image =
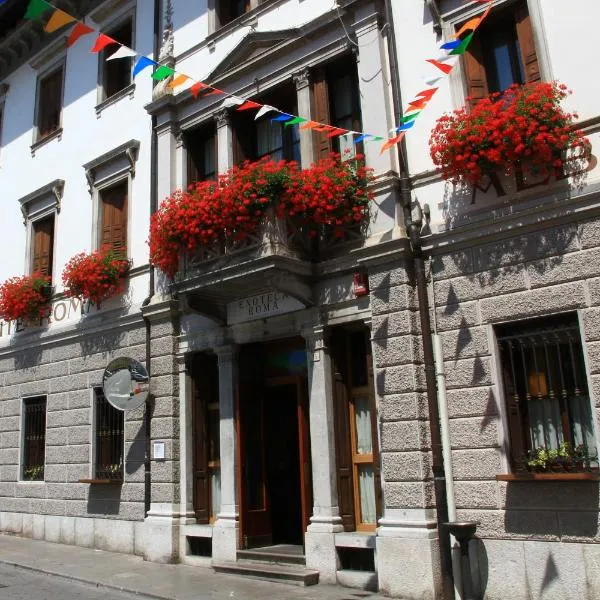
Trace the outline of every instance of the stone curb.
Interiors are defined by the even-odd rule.
[[[174,600],[173,597],[159,595],[141,591],[137,589],[97,581],[49,570],[4,559],[0,559],[0,564],[8,565],[16,568],[61,578],[97,587],[140,596],[157,600]]]

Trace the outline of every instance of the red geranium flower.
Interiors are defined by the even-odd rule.
[[[8,322],[22,318],[34,321],[46,316],[48,308],[49,294],[45,293],[50,287],[50,277],[35,272],[31,275],[10,278],[0,286],[0,317]]]

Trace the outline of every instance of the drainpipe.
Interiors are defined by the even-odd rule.
[[[145,452],[144,467],[144,501],[145,517],[147,517],[151,502],[151,427],[153,407],[153,395],[149,393],[145,404],[144,421]],[[151,120],[150,173],[150,216],[156,212],[158,205],[158,195],[157,190],[158,182],[157,153],[158,143],[156,130],[157,120],[156,116],[152,115]],[[155,58],[159,55],[160,48],[161,0],[154,0],[153,52]],[[151,321],[143,315],[146,331],[145,351],[146,355],[146,368],[150,378],[152,377],[151,366]],[[149,286],[148,295],[142,303],[142,307],[147,306],[151,301],[155,293],[155,268],[149,264]]]
[[[425,368],[426,384],[432,452],[432,469],[434,477],[434,486],[437,524],[440,548],[440,557],[443,595],[446,600],[452,600],[454,596],[453,572],[449,532],[442,524],[448,521],[449,510],[446,489],[446,483],[437,393],[429,307],[424,258],[422,251],[420,234],[423,218],[419,206],[416,213],[412,215],[412,185],[410,181],[407,157],[406,139],[403,139],[398,150],[400,169],[400,191],[406,227],[411,243],[413,266],[416,278]],[[384,0],[385,11],[389,34],[389,41],[388,45],[394,114],[396,123],[400,122],[402,108],[397,59],[397,49],[391,0]]]
[[[413,210],[414,215],[408,209],[407,229],[411,243],[415,278],[418,298],[424,361],[432,454],[432,468],[434,480],[434,490],[436,509],[436,516],[439,540],[443,595],[446,600],[454,599],[454,590],[453,573],[449,531],[443,524],[448,522],[448,507],[441,432],[437,393],[434,356],[431,331],[430,312],[425,267],[425,261],[421,246],[420,232],[423,218],[419,217],[420,209],[417,204],[417,210]]]

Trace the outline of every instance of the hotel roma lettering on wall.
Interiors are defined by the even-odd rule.
[[[55,323],[74,321],[89,312],[89,305],[83,302],[78,298],[67,298],[69,299],[60,300],[52,304],[51,314],[47,317],[42,318],[37,322],[33,324],[27,324],[21,319],[11,322],[0,320],[0,338],[7,337],[25,330],[30,327],[45,327]]]

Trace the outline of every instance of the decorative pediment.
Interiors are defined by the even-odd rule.
[[[286,30],[262,32],[252,31],[246,35],[240,43],[217,66],[206,78],[207,81],[213,81],[223,76],[231,71],[241,68],[250,63],[253,63],[272,54],[283,44],[300,38],[300,31],[297,29],[288,29]]]

